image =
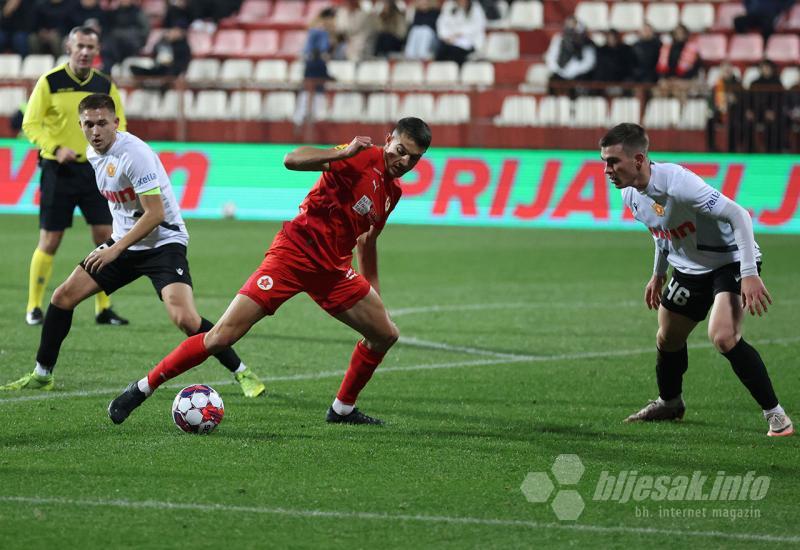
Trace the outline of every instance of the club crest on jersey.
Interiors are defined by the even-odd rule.
[[[273,286],[273,280],[269,275],[264,275],[259,278],[256,283],[259,288],[265,291],[270,290]]]
[[[373,203],[371,199],[365,195],[364,195],[353,205],[352,209],[361,215],[366,215],[369,213]]]
[[[108,177],[114,177],[116,173],[116,166],[113,164],[108,164],[106,170]]]
[[[653,207],[652,208],[658,216],[663,217],[665,214],[665,210],[663,206],[655,202],[651,205]]]

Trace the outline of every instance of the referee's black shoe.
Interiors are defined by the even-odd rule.
[[[344,415],[340,415],[334,411],[333,407],[330,407],[326,416],[326,422],[331,423],[367,424],[376,425],[384,425],[383,421],[379,419],[371,417],[361,412],[358,408],[354,408],[351,413]]]
[[[96,315],[96,324],[119,326],[128,325],[129,321],[126,319],[121,317],[117,314],[110,308],[106,308]]]

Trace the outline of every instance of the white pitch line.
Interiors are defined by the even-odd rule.
[[[142,501],[98,499],[94,500],[0,495],[0,502],[23,503],[38,505],[55,505],[133,509],[178,510],[209,512],[225,512],[243,514],[262,514],[309,518],[329,518],[353,520],[369,520],[399,522],[411,522],[522,528],[534,530],[559,530],[604,533],[621,533],[641,535],[671,536],[763,542],[794,543],[800,542],[800,535],[777,535],[712,531],[700,531],[577,524],[541,523],[536,521],[492,518],[484,518],[464,516],[444,516],[335,511],[217,504],[183,503],[150,500]]]

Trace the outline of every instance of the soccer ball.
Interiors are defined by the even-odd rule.
[[[175,425],[185,432],[207,434],[213,431],[222,420],[224,415],[224,409],[223,402],[220,396],[214,389],[207,385],[197,384],[185,388],[179,391],[173,402],[172,409],[172,415]]]

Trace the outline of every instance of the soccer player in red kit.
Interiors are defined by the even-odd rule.
[[[401,196],[399,178],[413,168],[431,144],[431,130],[422,119],[409,117],[399,120],[382,147],[374,146],[370,137],[357,136],[350,143],[329,149],[303,146],[285,156],[284,165],[290,170],[323,171],[322,175],[301,204],[299,216],[285,223],[274,239],[262,263],[246,282],[221,318],[210,331],[190,337],[159,362],[143,379],[133,382],[109,404],[108,413],[114,423],[122,423],[159,385],[201,363],[210,356],[235,344],[259,320],[274,313],[287,299],[304,291],[329,314],[359,332],[364,338],[356,344],[339,391],[326,416],[328,422],[360,424],[383,424],[380,420],[364,414],[354,407],[358,396],[387,352],[399,337],[398,329],[390,318],[379,295],[376,240]],[[353,248],[356,252],[359,271],[352,269]]]

